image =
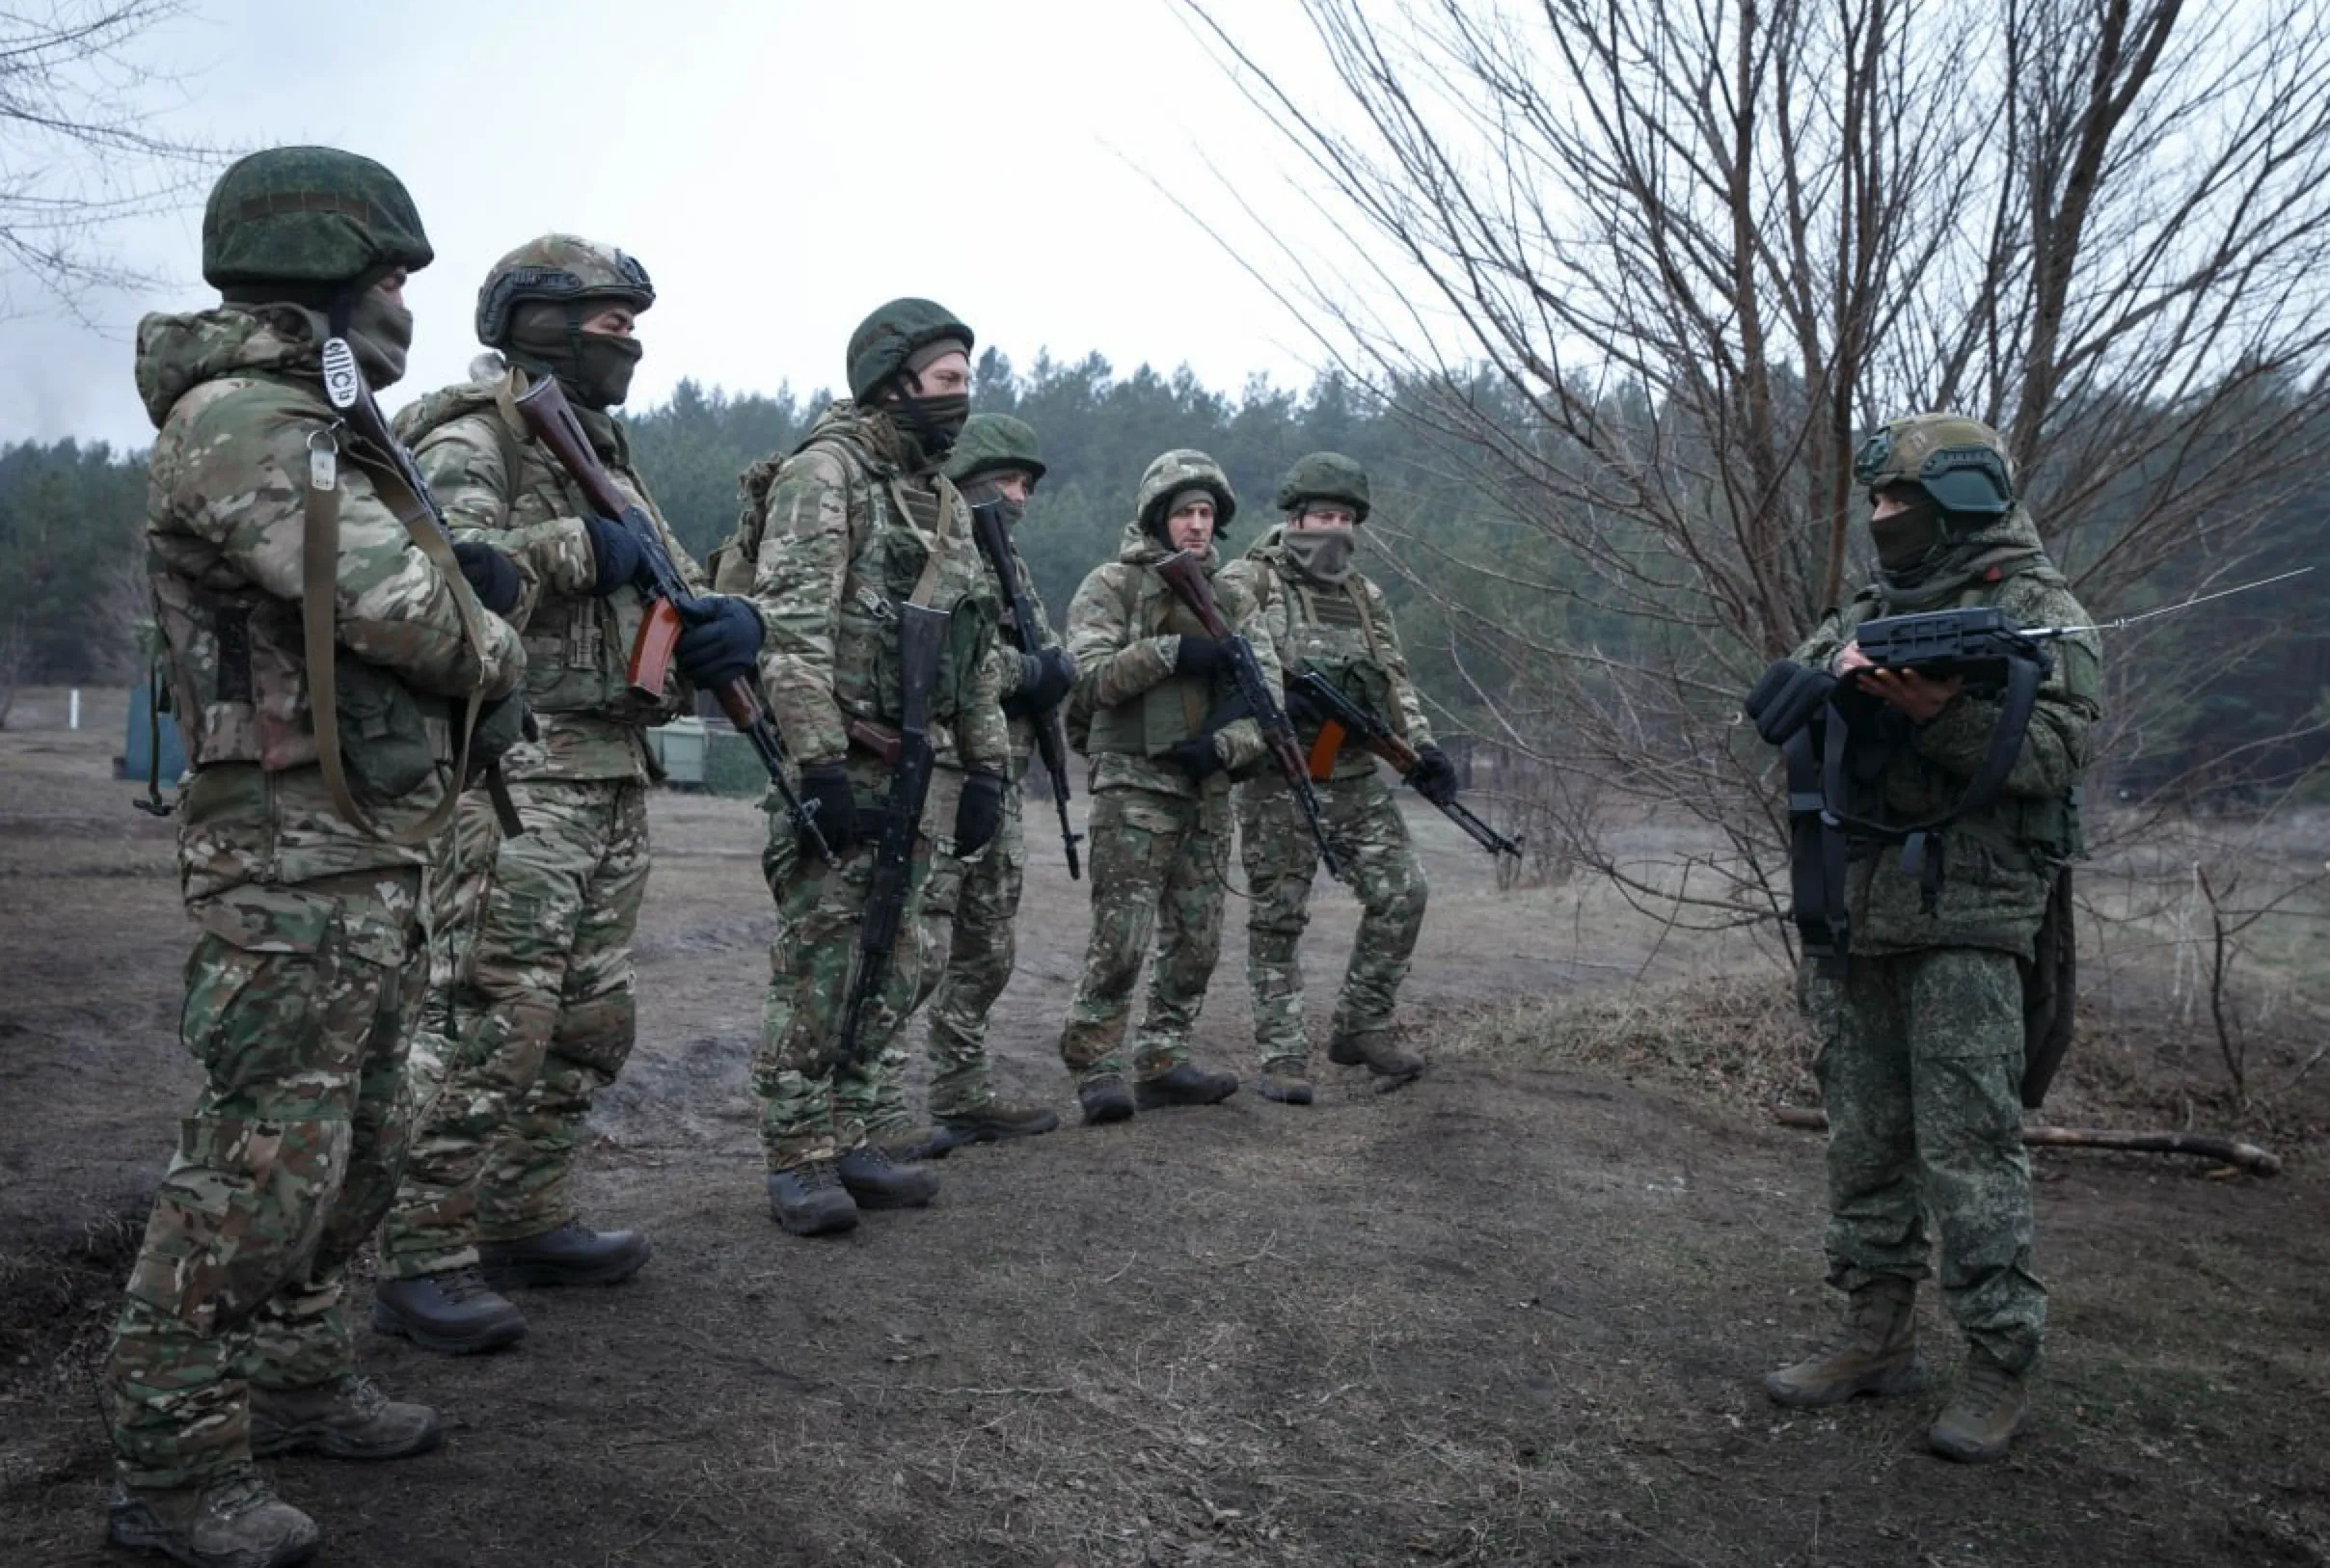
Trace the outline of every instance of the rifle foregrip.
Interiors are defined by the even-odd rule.
[[[660,698],[665,689],[676,644],[683,628],[676,608],[667,600],[658,597],[648,601],[644,616],[630,654],[626,681],[634,691],[648,698]]]

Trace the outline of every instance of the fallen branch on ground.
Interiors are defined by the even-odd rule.
[[[2138,1132],[2105,1129],[2034,1125],[2022,1129],[2027,1147],[2081,1148],[2192,1155],[2217,1160],[2257,1176],[2273,1176],[2281,1172],[2282,1158],[2263,1149],[2218,1135],[2177,1132]],[[1782,1125],[1812,1130],[1826,1130],[1829,1124],[1826,1111],[1817,1108],[1775,1107],[1774,1118]]]

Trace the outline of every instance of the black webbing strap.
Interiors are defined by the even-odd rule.
[[[1982,763],[1952,809],[1939,816],[1909,825],[1890,825],[1849,815],[1842,810],[1845,745],[1829,746],[1823,770],[1824,822],[1851,837],[1904,845],[1900,869],[1920,881],[1922,908],[1931,915],[1937,907],[1943,880],[1943,845],[1940,835],[1964,818],[1989,805],[2002,789],[2021,750],[2046,666],[2038,660],[2017,658],[2007,661],[2007,680],[1999,714]]]
[[[1849,919],[1844,885],[1847,844],[1842,833],[1829,826],[1825,808],[1824,758],[1819,739],[1832,711],[1824,708],[1793,732],[1781,746],[1789,784],[1787,804],[1791,825],[1791,912],[1806,956],[1820,963],[1824,973],[1836,974],[1849,949]],[[1841,757],[1842,743],[1829,748]]]

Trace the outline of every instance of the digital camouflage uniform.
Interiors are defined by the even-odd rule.
[[[1398,988],[1408,972],[1429,893],[1402,814],[1371,753],[1348,739],[1335,756],[1329,777],[1314,781],[1324,826],[1363,911],[1330,1029],[1337,1041],[1356,1049],[1390,1030]],[[1379,715],[1413,747],[1433,743],[1386,600],[1376,585],[1352,567],[1336,582],[1314,581],[1285,552],[1283,527],[1273,527],[1223,573],[1223,580],[1250,587],[1260,605],[1259,617],[1288,674],[1314,671]],[[1286,779],[1273,770],[1239,783],[1234,799],[1248,894],[1248,968],[1256,1039],[1263,1068],[1301,1077],[1309,1055],[1298,949],[1318,867],[1317,845]],[[1298,745],[1310,759],[1318,740],[1318,724],[1296,719]]]
[[[968,859],[956,854],[951,831],[935,826],[919,929],[921,980],[913,1006],[928,1006],[929,1113],[938,1123],[972,1119],[992,1108],[1027,1130],[1043,1130],[1035,1108],[996,1101],[986,1044],[989,1013],[1009,983],[1016,961],[1016,924],[1024,886],[1026,857],[1021,783],[1035,743],[1032,717],[1009,716],[1011,758],[1002,821],[991,843]],[[1044,472],[1028,426],[1007,416],[973,415],[946,463],[946,473],[960,486],[999,469],[1015,469],[1038,480]],[[869,1118],[869,1134],[880,1141],[907,1136],[918,1126],[905,1102],[906,1051],[896,1038],[883,1056],[876,1106]],[[1005,634],[995,646],[998,691],[1006,703],[1018,691],[1025,666],[1000,584],[989,568],[986,590],[996,599]],[[949,825],[962,768],[950,735],[940,749],[927,822]],[[1015,540],[1012,554],[1038,622],[1030,651],[1061,645]]]
[[[2022,1139],[2023,981],[2056,870],[2074,846],[2068,798],[2088,758],[2100,687],[2098,646],[2092,635],[2058,640],[2020,750],[1999,796],[1942,835],[1944,879],[1930,907],[1919,877],[1902,869],[1899,846],[1863,845],[1847,868],[1851,955],[1840,982],[1806,972],[1805,997],[1821,1040],[1816,1070],[1829,1119],[1829,1282],[1864,1305],[1879,1293],[1900,1302],[1930,1270],[1929,1215],[1941,1233],[1941,1298],[1972,1346],[2017,1380],[2041,1353],[2046,1292],[2034,1271],[2030,1169]],[[1804,665],[1829,667],[1863,621],[1885,614],[1995,605],[2020,626],[2085,626],[2088,617],[2046,554],[2031,516],[2009,497],[1995,519],[1954,533],[1910,586],[1886,577],[1827,618],[1791,657]],[[1898,824],[1932,820],[1955,807],[1980,767],[2001,711],[1999,697],[1967,689],[1923,725],[1891,715],[1897,740],[1867,815]],[[1889,428],[1919,426],[1995,446],[1995,436],[1969,421],[1924,416]]]
[[[150,455],[147,562],[193,775],[179,803],[179,867],[187,907],[201,932],[187,964],[181,1038],[206,1076],[156,1197],[105,1371],[106,1410],[122,1479],[130,1489],[207,1488],[246,1470],[253,1450],[248,1390],[309,1390],[347,1380],[354,1361],[343,1301],[346,1264],[390,1203],[406,1136],[405,1048],[426,978],[420,908],[425,852],[373,838],[337,814],[322,776],[309,705],[301,604],[311,446],[336,423],[317,367],[326,322],[309,308],[257,306],[147,317],[139,327],[136,379],[158,434]],[[366,802],[384,830],[413,830],[441,801],[456,742],[446,700],[506,692],[521,679],[525,652],[506,624],[475,611],[484,655],[464,638],[461,579],[438,571],[373,488],[353,436],[340,434],[337,635],[344,752],[365,733],[352,694],[363,687],[423,715],[436,774],[408,795]],[[277,200],[358,167],[402,193],[383,169],[326,149],[257,153],[224,176],[205,222],[205,276],[256,294],[257,274],[224,264],[219,230],[254,180]],[[351,230],[277,231],[293,253],[283,276],[315,284],[345,273],[293,271],[301,245],[346,255]],[[429,257],[415,219],[410,241],[392,251],[375,239],[354,253],[416,267]],[[115,1539],[158,1546],[125,1533],[117,1502]]]
[[[576,1218],[571,1173],[593,1095],[618,1075],[636,1041],[637,1011],[631,946],[649,874],[647,729],[688,711],[690,690],[675,667],[660,698],[632,692],[625,670],[647,603],[634,586],[597,595],[598,566],[582,518],[594,510],[555,458],[504,407],[511,371],[489,355],[474,380],[437,392],[403,410],[397,423],[458,537],[492,543],[517,565],[525,586],[511,616],[528,645],[528,698],[540,737],[506,753],[503,766],[526,833],[503,839],[481,789],[463,798],[444,935],[446,1072],[416,1132],[404,1179],[382,1234],[382,1272],[391,1279],[433,1275],[477,1263],[477,1245],[537,1236]],[[692,590],[706,586],[632,466],[624,427],[610,414],[570,398],[582,429],[625,498],[652,519],[674,564]],[[601,249],[561,235],[529,244],[499,265],[591,267]]]
[[[1233,689],[1227,676],[1203,679],[1175,673],[1181,636],[1205,636],[1203,625],[1153,569],[1174,553],[1143,521],[1179,492],[1204,484],[1230,498],[1227,476],[1205,453],[1177,449],[1152,462],[1136,494],[1135,518],[1124,530],[1117,558],[1087,575],[1069,610],[1067,646],[1078,671],[1070,725],[1087,730],[1082,748],[1091,759],[1090,862],[1092,919],[1087,955],[1061,1037],[1061,1058],[1081,1084],[1121,1075],[1131,1003],[1145,956],[1152,959],[1146,1001],[1132,1046],[1132,1068],[1142,1080],[1159,1078],[1187,1062],[1189,1038],[1218,957],[1229,843],[1231,777],[1261,764],[1266,755],[1259,726],[1248,716],[1225,725],[1213,737],[1225,770],[1197,781],[1163,753],[1198,734]],[[1219,549],[1209,546],[1203,562],[1226,623],[1248,637],[1264,680],[1275,688],[1281,677],[1271,639],[1257,615],[1251,588],[1222,572]]]
[[[764,463],[747,475],[747,527],[729,574],[751,562],[751,589],[770,631],[760,665],[772,717],[802,765],[842,760],[868,834],[834,865],[799,854],[793,821],[773,810],[764,867],[779,910],[762,1040],[752,1072],[769,1169],[777,1174],[824,1163],[866,1145],[868,1119],[879,1114],[881,1056],[912,1009],[920,980],[920,906],[930,870],[930,828],[918,837],[909,905],[885,982],[862,1020],[854,1060],[833,1066],[875,854],[874,826],[890,784],[889,765],[851,741],[845,725],[856,718],[894,732],[901,717],[895,601],[911,595],[935,553],[938,564],[928,603],[953,613],[953,632],[933,694],[933,716],[952,733],[962,765],[1001,773],[1012,759],[990,652],[996,614],[964,503],[950,480],[923,462],[892,414],[842,399],[822,413],[802,446],[780,463]],[[935,788],[923,821],[933,823],[940,792]]]

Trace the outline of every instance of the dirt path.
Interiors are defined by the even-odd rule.
[[[1612,1081],[1467,1059],[1388,1096],[1338,1077],[1307,1112],[1239,1095],[1226,1106],[956,1155],[934,1210],[875,1217],[840,1243],[788,1239],[767,1218],[742,1073],[756,1024],[769,922],[757,873],[758,813],[726,801],[658,800],[659,863],[640,946],[643,1034],[633,1068],[606,1098],[587,1180],[594,1214],[653,1230],[659,1258],[623,1290],[526,1296],[532,1333],[510,1354],[449,1362],[366,1335],[365,1358],[394,1392],[441,1405],[453,1430],[441,1453],[371,1473],[307,1459],[279,1467],[279,1485],[325,1522],[328,1562],[358,1564],[1798,1564],[2323,1563],[2330,1542],[2330,1184],[2305,1163],[2278,1182],[2207,1181],[2161,1164],[2048,1158],[2039,1214],[2056,1323],[2036,1429],[2010,1465],[1968,1473],[1923,1452],[1932,1399],[1808,1417],[1769,1407],[1754,1378],[1823,1332],[1830,1309],[1818,1284],[1819,1144]],[[0,1564],[95,1563],[106,1462],[87,1377],[141,1190],[149,1187],[192,1081],[172,1035],[185,935],[169,869],[170,837],[100,776],[118,708],[95,734],[12,728],[0,741]],[[1419,816],[1436,893],[1407,1013],[1422,1044],[1465,1007],[1502,994],[1621,979],[1643,959],[1640,935],[1543,892],[1501,896],[1454,830]],[[1009,1087],[1070,1103],[1052,1045],[1080,949],[1084,906],[1040,827],[1023,962],[995,1031]],[[1234,929],[1200,1035],[1206,1060],[1249,1067]],[[1341,955],[1353,908],[1328,896],[1310,951]]]

